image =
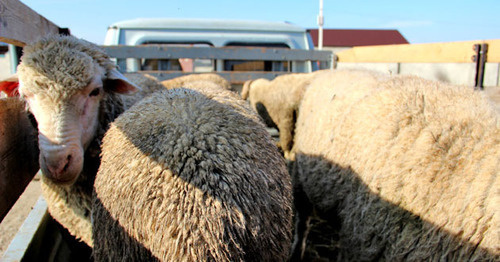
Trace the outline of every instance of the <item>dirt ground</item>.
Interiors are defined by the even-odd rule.
[[[13,207],[9,213],[0,224],[0,258],[2,257],[9,244],[17,232],[40,196],[41,196],[40,179],[36,176],[34,180],[30,183],[25,191]],[[485,89],[485,92],[490,99],[495,103],[496,108],[500,113],[500,87],[490,87]],[[315,222],[319,224],[324,223],[320,221]]]

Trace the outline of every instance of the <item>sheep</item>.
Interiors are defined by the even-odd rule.
[[[258,78],[260,79],[250,80],[244,82],[240,95],[242,99],[248,100],[249,99],[250,87],[252,86],[256,86],[260,87],[269,86],[270,80],[262,78]],[[260,104],[254,103],[256,104],[251,106],[259,115],[267,127],[274,128],[278,128],[276,124],[273,120],[269,114],[266,107],[261,103]],[[258,88],[253,88],[254,91],[260,89]]]
[[[293,146],[293,139],[296,117],[299,107],[300,102],[307,87],[313,78],[325,71],[319,71],[311,73],[295,73],[283,75],[277,77],[271,81],[264,79],[249,80],[244,83],[241,93],[242,99],[248,99],[253,109],[258,112],[267,126],[279,129],[279,146],[282,150],[286,158],[290,158],[289,153]]]
[[[284,261],[288,258],[291,241],[292,218],[291,181],[283,159],[254,111],[236,94],[212,83],[189,82],[189,89],[181,88],[160,91],[144,99],[125,112],[114,121],[103,139],[102,162],[95,181],[95,192],[92,208],[94,243],[93,255],[96,260],[121,261],[151,260],[170,261]]]
[[[295,207],[297,211],[296,232],[292,250],[292,260],[299,260],[303,254],[308,219],[313,211],[331,222],[337,240],[332,245],[335,255],[332,260],[364,261],[371,260],[394,261],[464,261],[500,261],[500,191],[500,127],[498,115],[482,94],[470,88],[454,86],[410,76],[391,77],[356,71],[337,71],[314,80],[304,95],[297,122],[294,150],[296,157],[291,173],[294,186]]]
[[[38,125],[38,136],[40,153],[39,160],[42,173],[42,192],[47,201],[50,214],[74,236],[92,247],[90,213],[93,182],[100,163],[101,140],[110,123],[126,109],[123,98],[138,91],[143,97],[146,89],[141,91],[139,87],[124,77],[101,49],[92,43],[70,36],[62,36],[50,35],[24,47],[24,54],[18,67],[17,80],[9,79],[10,85],[15,82],[21,96],[27,103],[29,110],[34,116]],[[130,105],[134,103],[131,98],[127,98],[126,104]],[[0,86],[5,86],[5,81]]]
[[[161,83],[165,88],[169,89],[181,87],[184,87],[187,83],[195,81],[199,81],[212,82],[224,88],[224,89],[231,90],[231,84],[224,78],[214,73],[205,73],[201,74],[194,74],[186,75],[167,80],[162,81]]]

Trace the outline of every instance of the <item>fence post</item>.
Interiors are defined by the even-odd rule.
[[[474,44],[473,49],[476,53],[472,58],[473,62],[477,63],[476,64],[475,71],[475,84],[474,88],[477,89],[483,90],[484,86],[483,87],[484,77],[484,73],[485,66],[487,59],[488,44]]]

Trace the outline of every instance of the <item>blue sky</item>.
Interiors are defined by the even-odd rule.
[[[103,43],[107,27],[114,22],[137,18],[152,17],[237,19],[272,21],[287,21],[305,28],[317,28],[317,17],[319,10],[319,0],[255,0],[249,1],[225,0],[79,0],[22,0],[23,3],[61,27],[69,27],[73,35],[99,44]],[[404,0],[351,0],[347,1],[325,0],[323,9],[325,20],[324,28],[337,29],[398,29],[410,43],[421,43],[495,39],[500,39],[500,0],[433,0],[408,1]]]

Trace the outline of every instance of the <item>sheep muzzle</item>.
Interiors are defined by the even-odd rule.
[[[45,144],[44,146],[40,146],[41,150],[39,158],[40,165],[43,175],[56,184],[73,184],[77,179],[83,168],[83,150],[77,146],[70,146],[52,145],[48,146]]]

